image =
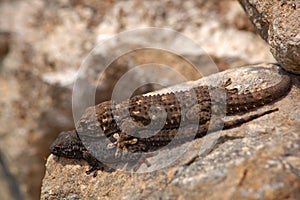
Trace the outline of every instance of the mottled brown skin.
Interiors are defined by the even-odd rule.
[[[281,81],[274,86],[251,93],[243,94],[237,94],[237,92],[228,91],[223,88],[210,88],[207,86],[199,86],[188,91],[148,96],[137,96],[132,98],[128,101],[117,104],[108,101],[87,109],[85,113],[76,125],[76,130],[61,133],[53,143],[50,148],[51,152],[55,155],[69,158],[84,159],[90,164],[91,168],[88,172],[103,168],[103,166],[96,158],[107,164],[120,163],[125,164],[130,162],[138,167],[137,163],[146,162],[145,154],[141,153],[154,151],[168,144],[172,141],[173,145],[181,144],[206,135],[208,131],[211,132],[223,129],[227,129],[238,126],[244,123],[278,110],[279,109],[275,109],[229,121],[223,122],[222,119],[212,124],[210,120],[213,112],[215,114],[233,114],[247,111],[267,104],[283,96],[289,91],[291,84],[290,78],[284,74]],[[224,110],[220,109],[224,103],[222,98],[217,98],[211,99],[210,92],[215,92],[219,90],[226,93],[226,106]],[[149,128],[145,129],[144,126],[150,123],[156,125],[160,123],[163,120],[162,128],[157,130]],[[130,152],[129,154],[123,153],[122,156],[118,154],[119,148],[125,152]],[[157,108],[149,114],[150,106]],[[154,135],[148,136],[154,132],[158,132]],[[180,125],[180,133],[177,133]],[[102,139],[106,137],[110,140]],[[132,122],[135,123],[131,128]]]
[[[239,94],[236,92],[227,92],[227,90],[223,88],[210,88],[207,86],[200,86],[187,91],[148,96],[136,96],[126,101],[116,104],[111,101],[108,101],[97,105],[87,110],[77,124],[76,129],[80,131],[89,129],[96,128],[95,132],[99,132],[99,126],[107,136],[120,131],[120,128],[124,122],[128,124],[128,119],[130,118],[138,124],[142,126],[152,123],[165,121],[164,129],[171,128],[177,128],[181,125],[186,124],[196,124],[194,123],[204,124],[211,119],[211,109],[212,105],[221,104],[226,104],[226,114],[230,115],[255,109],[271,102],[287,93],[290,85],[290,78],[286,75],[284,75],[279,83],[271,87],[250,93],[244,94]],[[222,99],[211,99],[210,94],[215,90],[220,90],[220,92],[226,92],[227,97],[226,102]],[[154,104],[156,109],[149,115],[149,111]],[[96,119],[99,125],[95,126],[95,119]],[[166,116],[162,115],[166,112]]]

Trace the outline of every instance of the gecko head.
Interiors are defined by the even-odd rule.
[[[69,131],[61,132],[54,142],[51,144],[50,148],[50,152],[55,155],[69,158],[82,158],[83,155],[82,155],[85,149],[78,135],[74,129],[73,131]]]

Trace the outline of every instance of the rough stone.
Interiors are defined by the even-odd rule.
[[[239,0],[239,1],[248,15],[250,19],[263,39],[269,43],[273,55],[278,62],[285,69],[290,72],[300,74],[300,31],[299,33],[300,25],[300,0],[250,0]]]
[[[49,153],[49,146],[60,131],[74,127],[72,108],[72,90],[75,76],[82,62],[97,43],[110,38],[122,31],[151,26],[170,28],[184,34],[200,44],[207,53],[219,67],[220,71],[230,68],[248,64],[263,62],[274,62],[268,46],[255,32],[253,26],[236,0],[213,0],[171,1],[167,0],[157,1],[124,0],[106,1],[93,0],[67,1],[54,0],[50,1],[36,0],[0,0],[0,107],[1,111],[0,120],[0,149],[11,180],[25,199],[38,199],[40,195],[41,182],[45,172],[45,161]],[[13,194],[7,185],[7,176],[0,175],[0,184],[2,189],[0,193],[0,199],[13,198]],[[191,51],[192,55],[184,55],[200,66],[208,66],[208,58]],[[146,53],[141,53],[136,57],[128,57],[137,63],[144,63],[143,59],[150,61],[150,57],[144,57]],[[123,59],[115,66],[127,68],[130,63]],[[99,92],[104,98],[109,96],[104,90]],[[154,88],[146,87],[143,91],[150,91]],[[180,63],[168,62],[173,65],[181,65]],[[174,57],[167,58],[172,61]],[[115,81],[109,79],[108,83]],[[7,192],[4,197],[3,190]],[[111,92],[108,87],[106,91]],[[141,80],[144,76],[139,76]]]

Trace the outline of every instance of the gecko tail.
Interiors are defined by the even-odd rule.
[[[224,129],[228,129],[239,126],[244,123],[248,122],[261,117],[268,114],[275,112],[279,110],[280,109],[276,108],[274,109],[268,110],[263,112],[254,114],[247,116],[245,116],[241,118],[229,121],[225,121],[224,124],[223,130]]]

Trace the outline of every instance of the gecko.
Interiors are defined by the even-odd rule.
[[[162,147],[169,144],[178,145],[199,138],[204,137],[208,132],[212,132],[222,129],[229,129],[258,118],[273,112],[278,111],[278,108],[273,109],[228,121],[218,120],[212,124],[211,117],[216,114],[234,115],[240,113],[244,113],[270,103],[284,96],[289,90],[291,86],[291,81],[288,75],[283,75],[280,82],[270,87],[256,91],[242,94],[238,94],[237,89],[230,90],[225,87],[232,81],[228,80],[224,87],[211,87],[206,85],[195,87],[185,91],[173,92],[147,96],[139,95],[122,102],[107,101],[86,109],[80,120],[76,124],[74,130],[62,132],[50,146],[50,152],[56,156],[77,159],[83,159],[87,161],[90,167],[86,174],[103,169],[104,163],[120,163],[124,165],[128,163],[133,163],[135,171],[143,163],[150,167],[144,152],[149,152],[149,156],[153,152]],[[226,98],[211,97],[212,92],[224,92]],[[100,161],[96,158],[101,158]]]

